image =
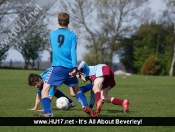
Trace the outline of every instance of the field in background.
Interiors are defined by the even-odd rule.
[[[119,76],[114,76],[117,84],[109,93],[110,96],[114,96],[122,99],[126,98],[130,100],[130,112],[127,114],[123,114],[121,111],[121,107],[110,104],[105,104],[102,109],[102,111],[99,115],[99,117],[175,117],[175,77],[151,76],[147,76],[135,75],[129,76],[121,75]],[[36,95],[36,88],[28,86],[27,82],[27,78],[30,73],[40,73],[43,71],[29,70],[5,70],[1,69],[0,72],[0,109],[0,117],[31,117],[35,113],[39,113],[32,111],[27,111],[27,109],[33,107]],[[82,127],[78,126],[60,127],[52,126],[42,127],[14,127],[10,126],[8,127],[0,127],[0,132],[17,132],[21,131],[26,132],[30,131],[41,132],[49,131],[51,132],[58,131],[65,132],[69,131],[82,132],[90,132],[88,131],[97,132],[104,132],[108,131],[115,132],[113,131],[124,132],[158,132],[162,132],[175,131],[175,127],[145,127],[141,126],[136,127],[122,126],[100,126],[94,127],[86,126]],[[69,91],[68,87],[64,85],[58,88],[75,101],[76,105],[72,110],[66,111],[58,110],[55,105],[55,98],[53,99],[52,104],[53,112],[55,117],[73,117],[71,116],[80,117],[88,117],[81,109],[81,107],[74,97],[70,97]],[[89,102],[89,93],[86,93],[86,96]],[[80,81],[80,86],[85,84],[84,82]],[[41,106],[38,108],[41,109]]]

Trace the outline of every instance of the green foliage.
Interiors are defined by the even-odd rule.
[[[87,64],[96,65],[100,63],[102,64],[103,63],[110,65],[112,65],[111,53],[115,51],[113,47],[113,49],[108,46],[107,44],[109,44],[108,40],[109,42],[108,38],[103,37],[99,36],[96,41],[98,41],[95,44],[88,46],[85,47],[88,49],[86,52],[85,54],[84,52],[83,59],[84,60],[87,62],[89,63]],[[117,47],[117,43],[116,46],[114,47]]]
[[[25,69],[28,69],[28,67],[30,64],[33,68],[35,63],[34,62],[41,59],[41,55],[48,45],[48,41],[47,37],[48,29],[47,29],[45,24],[40,20],[38,23],[40,24],[38,25],[36,25],[31,28],[27,34],[22,37],[19,42],[15,47],[15,49],[19,51],[22,54],[25,61]],[[24,30],[23,32],[25,32]]]
[[[1,61],[6,59],[8,54],[7,51],[9,50],[9,46],[5,46],[7,47],[0,49],[0,64],[1,62]]]
[[[148,58],[143,65],[141,69],[141,73],[144,75],[158,75],[159,73],[158,72],[161,66],[160,67],[159,60],[154,56],[152,56]]]
[[[97,65],[98,64],[98,60],[95,59],[95,53],[94,55],[91,51],[91,53],[84,53],[83,58],[83,60],[87,62],[88,65]]]
[[[170,31],[171,33],[172,28],[169,28],[172,26],[165,26],[160,24],[156,24],[155,22],[150,23],[152,24],[143,25],[142,24],[135,35],[137,36],[135,40],[133,42],[135,47],[134,56],[134,66],[137,70],[142,72],[142,74],[152,74],[150,75],[156,74],[163,75],[167,75],[169,70],[168,67],[170,67],[170,63],[169,61],[173,56],[173,43],[174,39],[172,35],[166,31]],[[159,69],[159,73],[156,72],[150,73],[147,71],[148,69],[142,66],[146,61],[146,59],[153,55],[157,57],[159,60],[159,66],[163,67]],[[147,69],[146,71],[144,70]]]
[[[121,41],[121,45],[122,45],[118,53],[119,55],[120,61],[125,67],[128,72],[133,73],[137,73],[137,70],[134,66],[134,46],[133,41],[136,39],[135,36],[130,37],[132,38],[125,38]]]

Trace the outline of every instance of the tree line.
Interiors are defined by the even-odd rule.
[[[161,0],[166,6],[166,8],[159,11],[159,16],[153,12],[149,6],[149,0],[70,0],[59,0],[59,3],[55,6],[53,11],[48,14],[40,21],[35,24],[28,33],[23,36],[13,48],[20,52],[24,58],[25,62],[25,69],[27,69],[29,65],[34,65],[35,61],[40,59],[43,50],[47,50],[51,53],[49,45],[49,33],[50,31],[48,27],[50,18],[62,11],[69,13],[71,18],[69,28],[78,34],[78,43],[85,46],[87,50],[84,53],[83,58],[89,65],[93,65],[101,63],[105,63],[112,66],[113,57],[117,54],[119,57],[121,63],[125,66],[127,71],[135,74],[154,75],[168,75],[172,76],[174,73],[175,51],[175,45],[174,40],[175,36],[174,29],[174,11],[175,4],[170,0]],[[8,19],[6,18],[16,13],[21,11],[21,6],[29,1],[26,1],[17,2],[8,0],[2,0],[0,6],[5,8],[1,8],[1,13],[0,26],[3,27]],[[1,60],[5,59],[9,47],[7,46],[5,50],[0,50]],[[4,7],[13,6],[13,10],[9,10]],[[23,30],[22,35],[27,31]],[[4,15],[3,12],[9,13]]]

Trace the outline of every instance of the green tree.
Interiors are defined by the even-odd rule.
[[[136,34],[137,38],[134,42],[135,47],[134,56],[135,60],[134,62],[134,66],[140,71],[141,68],[143,64],[146,60],[148,58],[152,55],[155,55],[164,54],[165,50],[165,33],[166,33],[162,25],[159,25],[154,22],[150,23],[152,24],[142,25],[141,25]]]
[[[19,36],[22,36],[18,42],[14,45],[14,49],[15,49],[22,54],[23,57],[25,62],[24,67],[24,69],[28,69],[28,66],[31,65],[32,67],[32,69],[35,65],[35,61],[36,61],[40,60],[41,56],[41,55],[45,49],[47,49],[49,46],[49,31],[47,27],[47,21],[46,16],[44,16],[40,19],[38,20],[36,16],[40,14],[35,15],[34,13],[32,14],[30,13],[34,11],[33,10],[32,8],[28,7],[25,11],[21,12],[20,16],[19,16],[21,21],[25,15],[28,20],[28,22],[30,17],[31,21],[29,22],[22,28],[20,30],[18,33]],[[20,11],[24,8],[22,7],[20,8],[18,8],[17,11]]]
[[[6,25],[7,27],[12,18],[14,18],[14,15],[17,13],[16,10],[18,7],[19,6],[18,3],[12,0],[1,0],[0,3],[0,26],[1,32],[0,34],[2,38],[3,34],[6,34],[7,32]],[[8,45],[3,45],[3,46],[2,48],[0,44],[0,64],[2,60],[5,60],[8,55],[8,53],[7,53],[10,48],[10,46]]]
[[[7,51],[9,50],[9,47],[7,46],[1,50],[0,51],[0,57],[1,55],[0,60],[0,67],[3,59],[4,61],[8,55]]]
[[[160,67],[159,60],[154,56],[149,57],[147,60],[146,60],[142,66],[141,70],[141,74],[146,75],[159,75],[159,70],[161,66]]]
[[[150,23],[152,24],[141,25],[136,34],[137,35],[137,39],[134,42],[135,47],[134,56],[135,61],[134,62],[134,66],[140,71],[142,66],[149,57],[153,55],[157,57],[161,62],[160,61],[162,67],[167,68],[168,66],[166,65],[170,63],[167,62],[169,61],[171,57],[169,56],[172,54],[172,50],[168,50],[170,49],[170,42],[172,41],[172,37],[167,31],[168,29],[172,31],[171,26],[165,26],[161,24],[157,24],[154,22]],[[164,71],[160,71],[159,75],[160,74],[166,74],[168,69],[164,69]]]
[[[162,14],[161,19],[160,17],[160,21],[166,25],[168,24],[172,24],[173,22],[173,28],[171,29],[174,29],[173,31],[171,30],[167,30],[167,32],[173,36],[173,41],[171,43],[173,51],[171,64],[170,66],[169,75],[172,76],[173,76],[174,72],[175,74],[174,68],[175,70],[174,64],[175,64],[175,1],[173,0],[162,0],[165,2],[166,6],[166,8]]]
[[[30,32],[29,32],[21,38],[17,45],[15,45],[15,49],[19,51],[22,55],[25,61],[24,69],[28,69],[28,66],[31,65],[33,69],[35,62],[35,61],[40,60],[41,56],[41,55],[43,52],[48,46],[48,31],[45,25],[40,21],[39,20],[38,25],[33,26],[31,30],[30,28]]]
[[[92,52],[93,54],[93,58],[89,58],[88,60],[93,59],[97,62],[95,63],[101,63],[105,62],[109,64],[110,65],[112,65],[112,61],[114,56],[117,52],[119,49],[120,39],[125,36],[128,35],[133,28],[135,24],[131,22],[135,22],[136,20],[135,16],[142,11],[138,12],[139,8],[143,6],[149,0],[136,0],[138,1],[132,0],[87,0],[62,0],[60,3],[61,7],[67,12],[72,15],[72,26],[82,34],[80,38],[84,39],[84,41],[79,43],[85,43],[87,49],[90,52],[86,53],[90,55],[86,56],[86,60],[87,58],[88,57],[92,57]]]
[[[121,47],[119,51],[118,51],[120,62],[125,66],[126,70],[127,71],[131,73],[137,73],[137,70],[134,66],[134,55],[135,47],[133,41],[137,39],[135,38],[138,37],[133,35],[129,38],[125,38],[121,40]]]

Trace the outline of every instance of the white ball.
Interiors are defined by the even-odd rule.
[[[65,97],[61,97],[57,99],[56,102],[56,107],[59,109],[65,110],[69,109],[69,100]]]

